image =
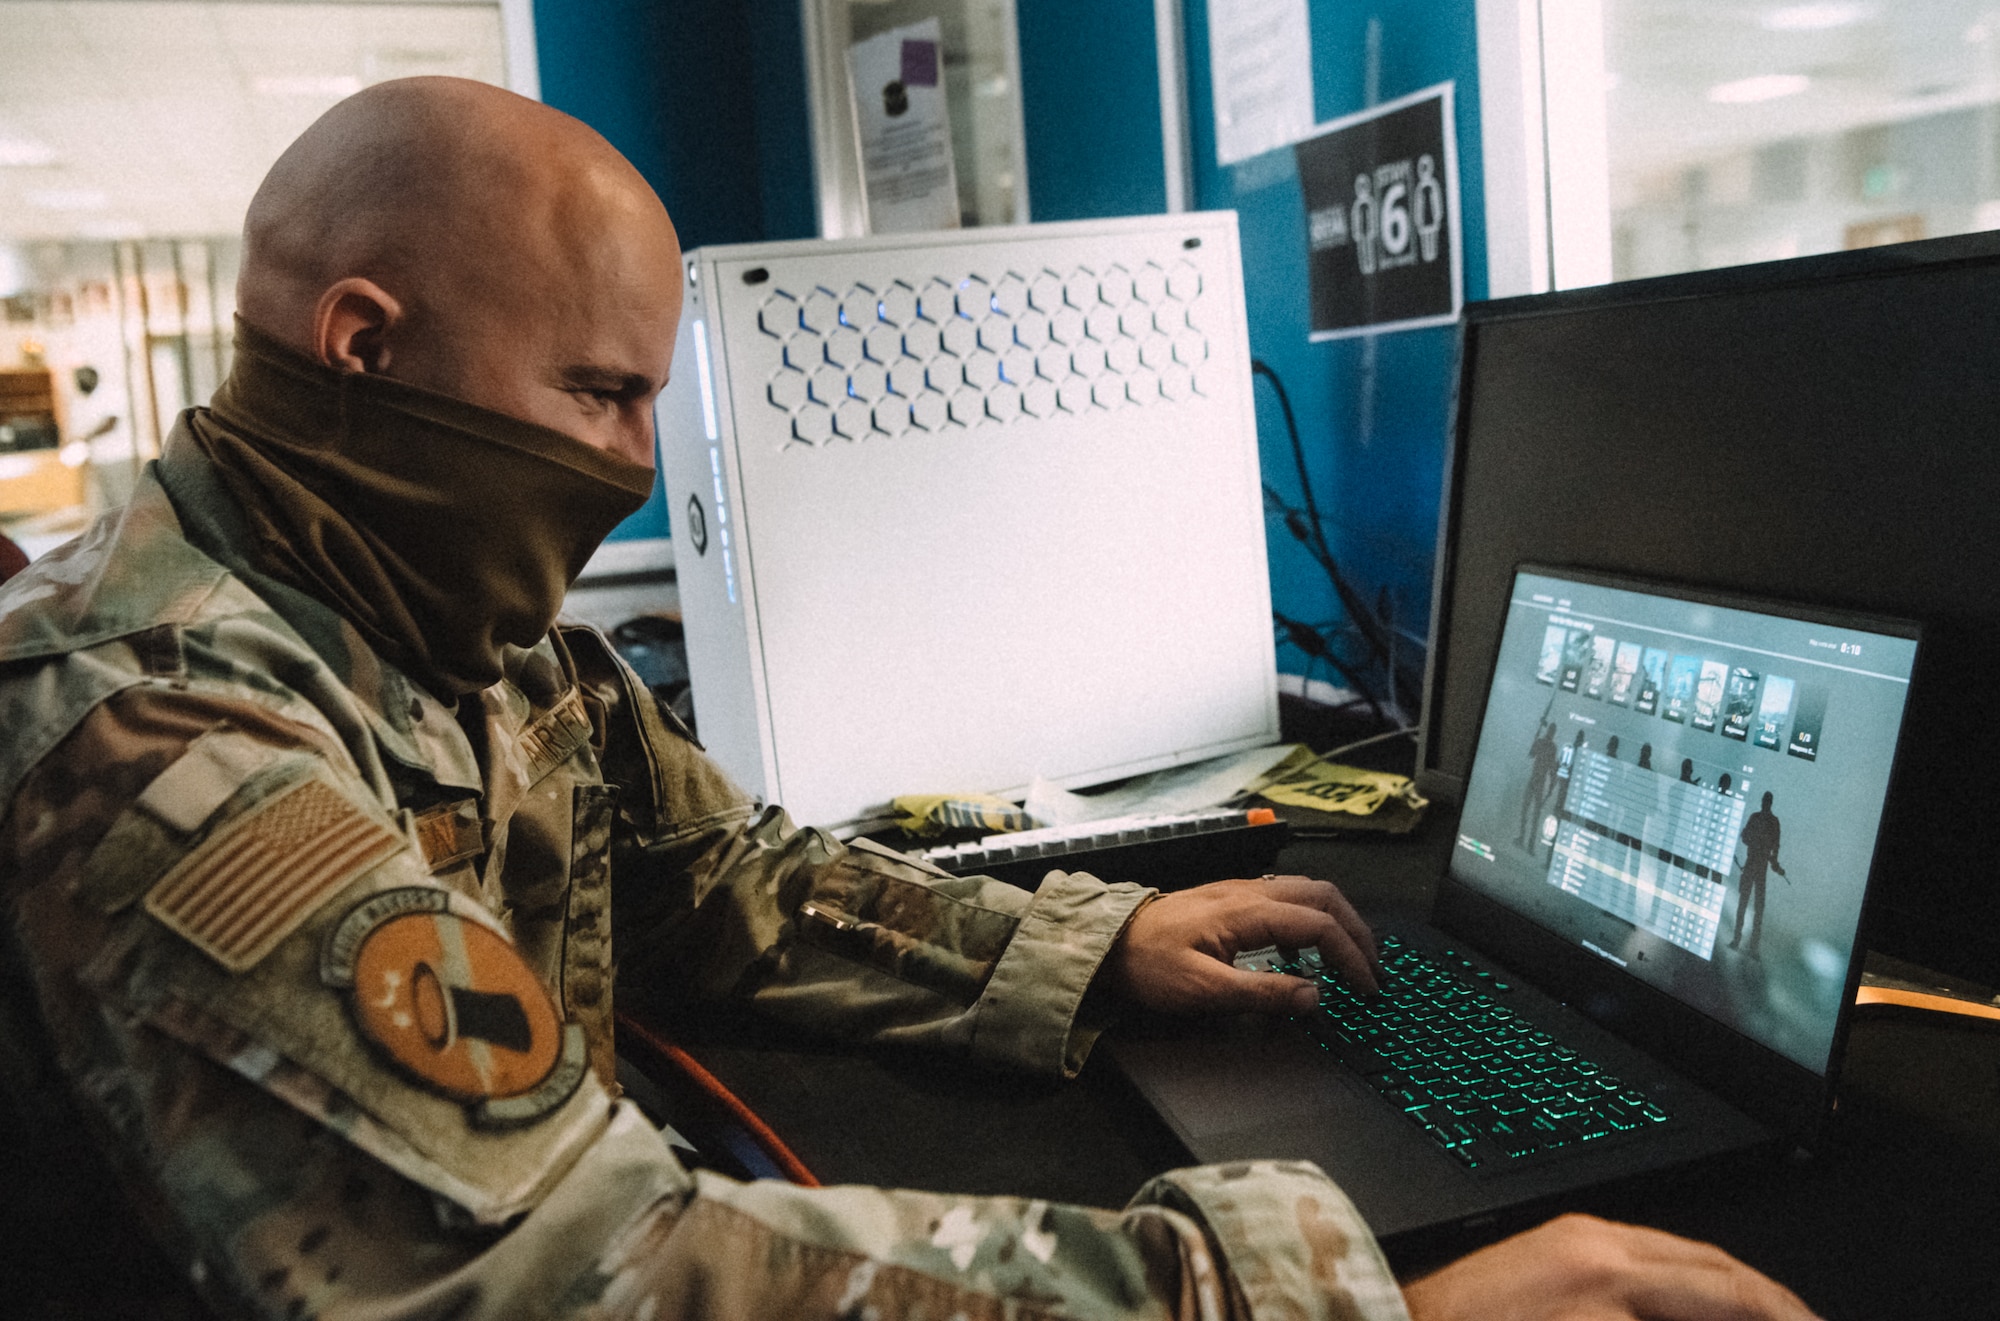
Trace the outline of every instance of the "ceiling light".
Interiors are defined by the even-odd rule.
[[[1760,22],[1765,29],[1776,31],[1820,31],[1854,24],[1869,16],[1870,6],[1854,3],[1812,3],[1792,6],[1767,12]]]
[[[358,92],[363,86],[361,78],[351,75],[260,75],[252,79],[253,90],[260,95],[278,97],[343,98]]]
[[[54,164],[58,158],[55,149],[44,143],[30,139],[0,137],[0,167],[34,167]]]
[[[108,203],[108,195],[101,190],[79,189],[49,189],[27,192],[24,198],[29,204],[44,210],[57,211],[86,211],[103,209]]]
[[[1769,74],[1755,76],[1712,86],[1706,95],[1709,101],[1721,104],[1746,104],[1766,101],[1798,94],[1806,90],[1810,84],[1810,78],[1800,74]]]

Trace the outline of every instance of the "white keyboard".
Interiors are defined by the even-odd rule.
[[[1278,825],[1275,813],[1267,808],[1248,809],[1211,809],[1189,813],[1136,815],[1033,830],[990,835],[975,842],[932,847],[914,855],[957,875],[976,873],[1011,864],[1035,861],[1057,861],[1070,856],[1215,834],[1219,832]]]

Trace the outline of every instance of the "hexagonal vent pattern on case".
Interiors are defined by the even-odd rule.
[[[773,289],[758,307],[758,327],[778,347],[766,391],[766,401],[789,417],[791,441],[808,445],[1011,422],[1177,402],[1204,393],[1203,371],[1210,354],[1203,326],[1202,273],[1185,259],[1164,267],[1156,262],[982,275],[851,284],[845,288]]]

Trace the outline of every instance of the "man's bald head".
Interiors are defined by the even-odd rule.
[[[377,84],[337,104],[287,149],[263,181],[248,211],[237,305],[245,320],[323,363],[395,377],[557,429],[643,462],[650,462],[650,403],[665,379],[680,303],[679,249],[668,215],[642,176],[595,131],[559,111],[486,84],[434,76]]]

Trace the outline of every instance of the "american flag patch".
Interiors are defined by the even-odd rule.
[[[226,823],[154,885],[144,900],[146,910],[231,972],[242,972],[256,964],[325,902],[355,878],[405,846],[402,834],[369,816],[317,776],[309,776]]]

